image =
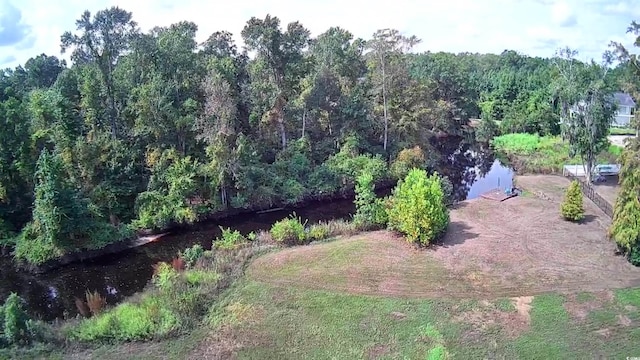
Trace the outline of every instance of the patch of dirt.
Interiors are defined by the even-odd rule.
[[[366,355],[367,353],[367,359],[378,359],[390,353],[391,351],[390,346],[388,345],[376,345],[367,350]]]
[[[446,235],[437,243],[426,249],[413,246],[394,233],[387,231],[368,232],[327,243],[289,248],[260,257],[251,264],[247,271],[250,278],[286,287],[291,286],[395,297],[434,298],[492,298],[539,294],[551,291],[570,294],[579,291],[595,292],[610,289],[640,286],[640,269],[631,265],[622,257],[614,256],[615,245],[605,237],[610,221],[588,198],[584,202],[587,220],[579,224],[561,220],[559,207],[570,181],[562,176],[518,176],[516,184],[532,193],[544,193],[549,200],[528,196],[520,196],[501,202],[479,199],[462,202],[450,211],[450,225]],[[582,317],[583,311],[590,311],[588,304],[572,309],[576,317]]]
[[[603,328],[605,329],[601,329],[594,332],[602,337],[607,338],[609,338],[611,335],[611,330],[607,328]]]
[[[397,320],[401,320],[405,318],[406,318],[407,315],[401,312],[392,312],[390,315],[395,319]]]
[[[224,325],[216,331],[211,333],[208,338],[201,342],[199,347],[191,353],[188,359],[196,360],[205,359],[236,359],[238,351],[246,347],[269,346],[270,342],[263,332],[254,331],[246,329],[239,329],[229,325]]]
[[[631,326],[632,322],[626,315],[618,315],[618,324],[627,327]]]
[[[571,317],[577,320],[581,321],[585,320],[592,311],[603,308],[606,304],[610,303],[614,300],[614,296],[613,292],[607,290],[594,293],[594,298],[586,301],[578,301],[576,293],[567,295],[564,305],[565,308]]]
[[[625,310],[628,310],[626,311],[632,312],[637,311],[637,307],[632,305],[627,305],[625,306]]]
[[[509,338],[516,338],[528,329],[530,319],[527,311],[526,315],[520,312],[509,312],[501,311],[495,308],[489,307],[484,307],[479,309],[477,308],[470,311],[466,311],[454,318],[456,322],[470,324],[473,329],[464,334],[465,338],[472,340],[478,338],[482,338],[482,334],[494,326],[499,326]]]
[[[516,309],[518,313],[526,322],[528,324],[530,320],[530,313],[531,305],[530,305],[533,300],[534,296],[524,296],[512,298],[513,304]]]

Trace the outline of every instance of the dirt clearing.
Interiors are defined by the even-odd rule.
[[[518,176],[518,186],[527,189],[527,195],[514,198],[501,203],[483,199],[477,199],[461,203],[452,210],[449,230],[440,243],[428,249],[417,249],[389,231],[372,232],[328,243],[288,249],[259,258],[248,269],[249,276],[254,279],[280,285],[343,291],[350,293],[405,297],[476,297],[480,298],[528,296],[551,291],[565,293],[580,291],[594,291],[640,285],[640,270],[614,254],[615,245],[605,238],[609,220],[593,203],[585,199],[586,220],[580,224],[566,222],[560,218],[559,207],[569,180],[555,176]]]

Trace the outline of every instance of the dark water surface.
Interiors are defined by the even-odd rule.
[[[293,213],[311,223],[335,219],[349,219],[355,208],[351,199],[315,203],[302,208],[277,211],[261,214],[240,215],[223,220],[201,224],[188,231],[173,233],[155,242],[119,253],[80,263],[72,264],[41,275],[34,275],[19,271],[14,268],[10,258],[0,258],[0,299],[6,298],[10,292],[16,292],[25,300],[32,316],[45,320],[77,315],[74,297],[84,298],[85,291],[97,291],[107,298],[108,303],[113,304],[143,289],[152,277],[152,265],[160,261],[170,261],[179,251],[198,243],[209,249],[213,239],[220,235],[219,226],[235,228],[245,234],[253,231],[269,229],[273,223]],[[454,198],[459,201],[476,198],[482,193],[496,187],[512,187],[513,172],[495,159],[491,152],[458,138],[432,143],[433,149],[438,155],[435,167],[442,174],[448,176],[454,187]]]

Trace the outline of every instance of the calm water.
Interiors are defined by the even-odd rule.
[[[33,275],[14,270],[10,258],[0,258],[0,299],[4,299],[11,292],[16,292],[25,300],[32,315],[43,320],[74,316],[77,312],[74,301],[75,297],[83,298],[85,291],[99,291],[111,305],[143,289],[151,278],[152,265],[160,261],[170,261],[179,251],[198,243],[209,249],[213,240],[220,234],[219,226],[235,228],[246,234],[252,231],[269,229],[274,222],[286,217],[295,211],[296,215],[311,222],[335,219],[349,219],[355,210],[352,200],[338,200],[329,202],[321,202],[297,209],[290,209],[262,214],[243,215],[219,221],[202,224],[189,231],[169,235],[156,242],[120,253],[63,267],[41,275]],[[433,151],[438,152],[437,171],[449,177],[454,186],[454,197],[459,201],[478,197],[482,193],[496,187],[508,187],[512,185],[513,172],[502,164],[489,152],[458,138],[433,143]]]

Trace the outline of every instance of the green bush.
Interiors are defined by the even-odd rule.
[[[307,231],[306,238],[310,241],[318,241],[323,240],[329,237],[329,229],[321,224],[314,224],[309,227]]]
[[[169,264],[165,262],[161,262],[156,265],[152,279],[153,284],[161,290],[166,291],[173,287],[174,284],[179,277],[179,273]]]
[[[397,179],[401,179],[405,177],[411,169],[416,168],[421,169],[425,169],[427,165],[426,157],[424,151],[418,146],[408,149],[404,149],[398,153],[397,157],[392,163],[390,167],[390,173]]]
[[[186,283],[192,286],[200,286],[209,283],[214,283],[218,281],[221,277],[217,272],[212,271],[197,269],[192,269],[194,270],[189,270],[184,273],[184,276]]]
[[[180,253],[180,256],[184,261],[188,268],[194,267],[197,262],[204,254],[204,249],[201,244],[196,244],[191,247],[184,250]]]
[[[111,341],[115,340],[122,341],[145,340],[166,336],[179,328],[180,324],[179,318],[163,304],[160,298],[155,296],[147,296],[139,303],[123,303],[114,308],[110,309],[98,316],[83,320],[79,325],[71,329],[68,336],[72,339],[83,341]]]
[[[23,307],[23,301],[16,293],[11,293],[0,308],[0,337],[0,345],[24,345],[28,344],[35,338],[36,334],[34,323],[29,317]]]
[[[382,199],[378,199],[374,191],[374,178],[370,173],[365,172],[357,178],[355,202],[356,210],[353,220],[357,227],[363,229],[368,229],[384,227],[387,222],[387,216]]]
[[[405,235],[410,242],[417,242],[423,245],[427,245],[445,232],[449,222],[449,214],[445,204],[445,199],[439,175],[434,173],[429,177],[425,170],[412,169],[405,179],[400,182],[393,191],[388,216],[389,228]]]
[[[218,238],[214,241],[214,245],[216,249],[230,250],[235,249],[242,245],[247,243],[247,239],[237,230],[232,230],[229,228],[224,228],[220,227],[222,233],[220,238]]]
[[[277,242],[291,245],[302,244],[306,239],[304,225],[299,218],[291,217],[289,218],[283,219],[273,224],[270,232],[273,239]]]
[[[579,182],[576,180],[572,181],[567,190],[564,201],[561,205],[561,213],[565,220],[574,221],[580,221],[584,219],[583,196],[581,188]]]

